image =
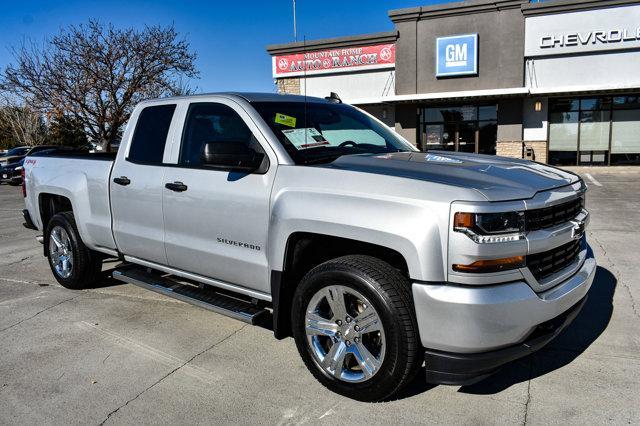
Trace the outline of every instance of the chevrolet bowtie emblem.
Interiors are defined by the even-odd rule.
[[[574,220],[570,222],[573,224],[571,238],[572,236],[572,239],[576,240],[580,239],[583,235],[585,231],[585,222],[580,220]]]

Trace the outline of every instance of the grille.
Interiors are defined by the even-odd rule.
[[[543,279],[555,273],[560,271],[568,266],[575,260],[582,248],[582,240],[576,240],[548,251],[527,256],[527,265],[534,276],[537,280]]]
[[[579,214],[584,205],[584,197],[580,197],[568,202],[545,208],[529,210],[525,211],[525,215],[526,231],[532,231],[548,228],[560,224],[565,223],[574,218]]]

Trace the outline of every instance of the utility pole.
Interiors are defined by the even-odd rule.
[[[296,18],[296,0],[293,0],[293,28],[294,38],[294,42],[297,41],[297,37]]]

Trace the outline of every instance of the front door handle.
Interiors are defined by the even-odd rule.
[[[166,188],[176,192],[182,192],[187,190],[189,188],[184,183],[180,182],[175,182],[171,183],[166,183],[165,186]]]
[[[120,176],[122,177],[117,177],[113,179],[113,182],[119,185],[125,186],[130,184],[132,182],[125,176]]]

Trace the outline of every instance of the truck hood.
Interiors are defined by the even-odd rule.
[[[426,152],[403,152],[384,154],[371,154],[342,156],[333,162],[323,166],[336,169],[379,174],[431,182],[459,187],[475,189],[489,201],[502,201],[526,199],[532,198],[536,193],[572,184],[581,179],[576,175],[559,169],[528,161],[488,155],[457,153],[438,151]]]

